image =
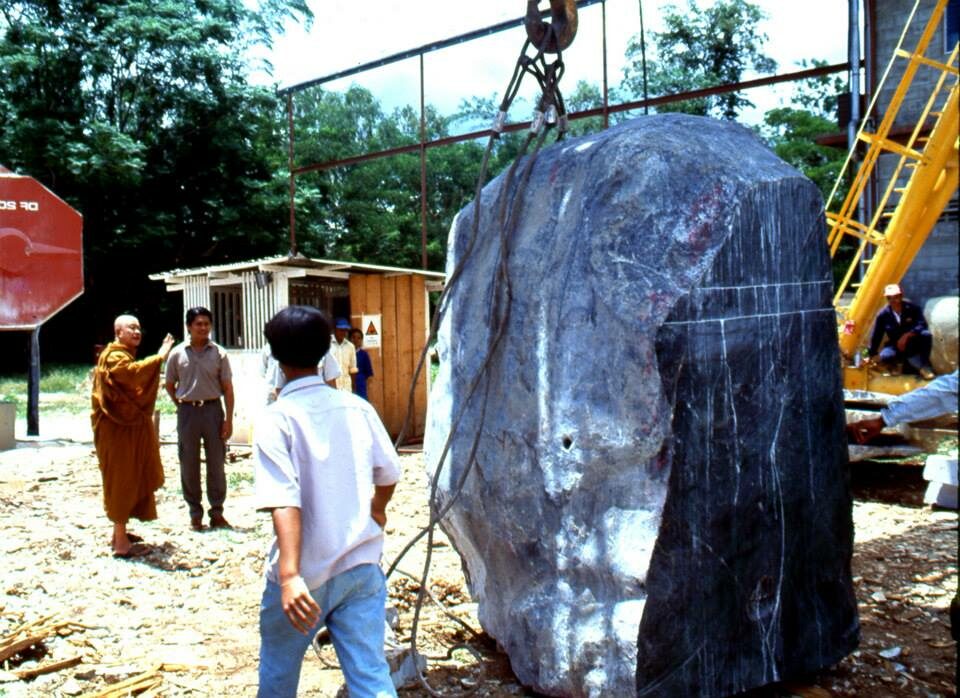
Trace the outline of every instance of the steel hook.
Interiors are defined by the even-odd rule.
[[[568,48],[575,37],[578,25],[578,17],[576,0],[550,0],[551,23],[545,22],[541,17],[538,0],[528,0],[525,21],[525,26],[528,38],[537,49],[545,53],[557,53]]]

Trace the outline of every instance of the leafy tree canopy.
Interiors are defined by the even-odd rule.
[[[759,29],[759,23],[765,16],[758,6],[745,0],[719,0],[702,9],[696,0],[688,0],[684,9],[668,4],[664,9],[664,31],[653,33],[654,50],[648,64],[648,87],[651,96],[659,96],[741,81],[747,70],[767,75],[776,69],[776,62],[762,51],[767,37]],[[734,120],[743,108],[753,104],[741,94],[728,93],[659,106],[658,111],[675,111]],[[626,55],[628,60],[624,73],[623,89],[635,96],[643,94],[640,38],[634,36],[628,44]]]
[[[86,294],[56,319],[70,343],[102,341],[114,314],[133,311],[150,327],[155,316],[179,311],[177,299],[146,278],[150,272],[283,253],[289,249],[286,109],[271,91],[249,85],[247,57],[253,45],[266,45],[288,19],[311,20],[306,0],[125,0],[110,2],[91,0],[8,0],[0,9],[0,163],[44,182],[84,214]],[[418,149],[394,157],[316,171],[296,178],[297,250],[307,255],[419,268],[421,257],[421,169]],[[682,13],[671,5],[664,32],[656,34],[651,84],[656,95],[742,79],[744,71],[771,72],[775,66],[764,54],[759,9],[745,0],[719,0],[705,10],[690,0]],[[367,152],[418,144],[421,126],[419,112],[408,107],[387,112],[372,93],[356,86],[339,93],[316,88],[294,94],[297,167],[348,158]],[[457,211],[473,198],[485,143],[472,142],[427,149],[426,245],[429,268],[443,268],[448,227]],[[828,121],[832,84],[814,81],[798,90],[792,107],[769,112],[762,132],[780,154],[825,187],[834,174],[832,152],[812,144],[812,136],[834,129]],[[498,108],[496,99],[477,97],[449,117],[427,107],[426,138],[442,138],[465,126],[478,129],[490,124]],[[722,95],[675,108],[732,119],[749,101],[738,95]],[[492,177],[515,160],[526,134],[510,133],[496,141],[487,174]],[[568,112],[602,106],[598,85],[582,82],[564,88]],[[612,103],[638,93],[639,45],[634,40],[628,54],[631,60],[620,94],[612,90]],[[571,136],[600,130],[602,116],[571,122]],[[518,102],[511,111],[511,120],[526,119],[530,108]]]
[[[822,76],[795,84],[791,106],[775,108],[766,113],[760,131],[777,155],[801,171],[817,184],[826,200],[842,168],[846,154],[843,149],[817,144],[815,138],[839,130],[835,120],[837,97],[844,89],[843,80],[839,77]],[[827,62],[814,60],[811,64],[815,67],[823,66]]]
[[[297,177],[297,248],[306,255],[417,268],[421,266],[421,171],[419,149],[388,158],[332,168]],[[376,97],[365,89],[354,85],[342,93],[313,88],[294,95],[296,139],[295,165],[304,166],[345,159],[368,152],[414,145],[420,142],[420,113],[407,106],[386,114]],[[472,198],[483,152],[482,144],[466,142],[427,150],[427,191],[426,214],[428,266],[432,269],[443,269],[447,231],[455,214]],[[448,136],[455,118],[441,116],[434,107],[426,107],[426,139],[432,140]]]
[[[149,272],[277,251],[277,231],[284,231],[286,190],[281,168],[284,150],[282,124],[272,92],[247,85],[243,55],[253,43],[265,42],[288,17],[311,18],[305,0],[268,0],[257,5],[239,0],[128,0],[110,3],[99,0],[9,0],[0,6],[0,83],[0,161],[13,170],[38,178],[84,215],[86,294],[66,311],[66,326],[82,318],[96,317],[108,327],[113,315],[126,311],[140,312],[145,324],[170,301],[159,285],[146,279]],[[77,336],[103,338],[103,328],[88,328]]]

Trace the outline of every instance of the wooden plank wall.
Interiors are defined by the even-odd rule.
[[[381,348],[367,348],[375,375],[368,385],[368,395],[390,434],[396,438],[402,428],[407,409],[411,381],[428,335],[427,314],[428,300],[422,276],[411,274],[394,275],[352,274],[349,281],[350,290],[351,324],[361,328],[362,314],[381,314]],[[427,374],[430,366],[427,362],[419,377],[414,395],[414,413],[407,435],[409,441],[423,438],[427,401]]]

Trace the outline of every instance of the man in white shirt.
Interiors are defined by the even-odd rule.
[[[351,696],[396,696],[383,651],[386,589],[379,563],[382,553],[385,510],[400,474],[399,459],[379,418],[368,402],[348,392],[329,390],[318,373],[318,363],[327,350],[331,329],[319,309],[305,306],[291,306],[280,311],[264,328],[271,350],[287,380],[276,401],[266,409],[257,427],[254,450],[256,508],[271,511],[276,536],[268,553],[266,583],[260,610],[261,641],[258,697],[295,697],[304,653],[321,625],[328,628]]]
[[[269,343],[263,346],[261,353],[261,374],[267,386],[267,404],[274,403],[282,388],[286,383],[286,378],[281,370],[278,361],[271,355]],[[318,373],[330,387],[337,388],[336,380],[340,375],[339,363],[333,354],[332,349],[327,351],[320,363]]]
[[[354,393],[354,381],[358,370],[355,347],[348,337],[351,327],[350,323],[344,318],[338,318],[335,324],[333,337],[331,339],[331,351],[335,355],[342,371],[337,379],[336,386],[338,390]]]

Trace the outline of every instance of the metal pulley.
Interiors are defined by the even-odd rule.
[[[542,52],[547,53],[557,53],[567,49],[574,40],[578,25],[578,17],[576,0],[550,0],[551,21],[547,22],[542,19],[538,0],[528,0],[525,21],[527,35],[532,45]]]

